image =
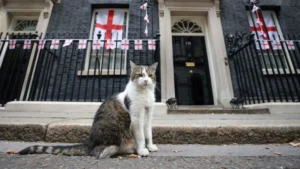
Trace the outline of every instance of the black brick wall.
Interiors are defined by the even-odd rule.
[[[148,14],[150,18],[150,23],[148,27],[148,37],[144,37],[145,24],[144,17],[146,13],[139,8],[145,2],[142,0],[63,0],[58,4],[54,4],[47,32],[46,38],[83,38],[87,39],[89,36],[93,9],[97,8],[125,8],[129,9],[129,20],[128,39],[139,39],[154,38],[158,30],[158,6],[157,2],[150,0],[149,3]],[[70,48],[68,53],[60,56],[60,62],[55,61],[49,82],[48,92],[51,93],[54,89],[54,98],[57,98],[58,88],[60,82],[56,82],[55,88],[54,85],[56,70],[57,68],[60,72],[64,72],[63,76],[58,72],[56,81],[62,79],[62,87],[59,93],[60,96],[59,101],[63,100],[66,90],[67,92],[67,102],[72,94],[70,85],[75,81],[75,88],[73,94],[76,100],[79,90],[79,101],[83,101],[85,94],[85,90],[87,90],[87,98],[90,98],[91,93],[94,93],[94,101],[97,101],[100,96],[103,100],[107,96],[109,96],[119,90],[119,83],[121,87],[121,91],[124,89],[127,82],[127,76],[118,76],[102,77],[101,89],[98,88],[99,84],[98,78],[94,81],[92,77],[86,77],[74,76],[76,61],[76,56],[71,57]],[[154,57],[155,52],[135,52],[132,50],[128,50],[128,60],[135,60],[136,63],[141,64],[150,64],[154,62]],[[81,52],[78,61],[80,66],[83,61],[83,56]],[[160,93],[158,91],[157,96],[158,102],[160,97]],[[70,70],[69,76],[66,75],[67,70]],[[63,60],[66,60],[67,64],[63,65]],[[129,64],[127,64],[127,70],[130,71]],[[69,82],[68,87],[66,84],[68,80]],[[81,70],[79,65],[77,70]],[[80,78],[81,80],[80,88],[79,86]],[[93,84],[94,82],[94,89],[92,92]],[[64,31],[68,34],[63,35]],[[50,98],[48,94],[47,101]]]

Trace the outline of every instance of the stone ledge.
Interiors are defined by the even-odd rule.
[[[260,108],[262,109],[205,109],[170,109],[168,110],[168,114],[270,114],[269,109],[265,108]]]

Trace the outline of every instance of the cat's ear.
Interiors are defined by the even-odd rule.
[[[157,69],[158,63],[159,62],[157,62],[153,64],[149,67],[155,70]]]
[[[137,65],[133,62],[131,61],[130,61],[131,70],[132,69]]]

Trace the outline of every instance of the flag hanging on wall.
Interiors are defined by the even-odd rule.
[[[135,50],[142,50],[142,40],[134,40],[135,44],[134,43],[135,47]]]
[[[52,40],[51,43],[50,49],[58,49],[59,47],[59,40]]]
[[[39,43],[38,48],[40,49],[44,49],[44,48],[46,41],[47,40],[39,40]]]
[[[122,40],[123,33],[124,15],[125,12],[121,10],[115,10],[117,9],[112,10],[104,9],[102,10],[100,10],[96,16],[96,21],[94,34],[93,39],[98,39],[97,33],[98,34],[100,30],[102,36],[101,36],[100,40],[109,40],[107,39],[116,40]],[[101,41],[101,45],[102,44],[105,42]],[[118,48],[120,44],[119,42],[118,46]]]
[[[156,43],[154,39],[150,40],[148,40],[148,49],[151,50],[156,50]]]
[[[9,49],[15,49],[16,44],[16,40],[10,40],[9,43]]]
[[[86,49],[87,41],[88,40],[79,40],[78,47],[78,49]]]
[[[100,40],[93,40],[92,49],[95,50],[99,50],[101,46],[101,44]]]
[[[129,40],[125,39],[123,39],[121,45],[121,49],[124,50],[128,50],[129,48]]]

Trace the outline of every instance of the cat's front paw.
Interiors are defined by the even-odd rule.
[[[138,155],[145,156],[149,156],[149,152],[148,149],[144,148],[137,150]]]
[[[148,150],[151,152],[159,151],[158,150],[158,149],[156,145],[154,144],[150,144],[152,145],[147,145]]]

